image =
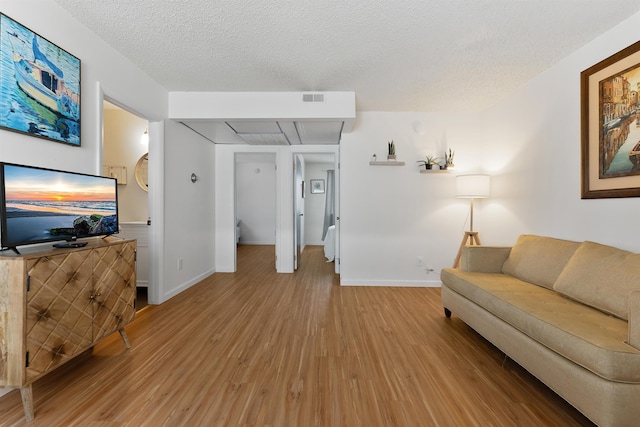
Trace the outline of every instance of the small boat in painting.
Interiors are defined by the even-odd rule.
[[[66,118],[77,121],[79,117],[79,95],[65,84],[63,72],[54,64],[39,50],[36,37],[34,36],[32,47],[34,54],[34,60],[29,60],[19,54],[14,46],[13,59],[16,81],[21,90],[29,97],[50,110]]]
[[[632,165],[636,166],[640,164],[640,140],[633,148],[629,153],[629,160],[634,164]]]

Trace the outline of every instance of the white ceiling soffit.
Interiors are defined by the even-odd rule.
[[[290,145],[289,141],[284,133],[278,134],[239,134],[239,136],[242,140],[250,145]]]
[[[222,144],[281,145],[335,145],[340,143],[342,132],[350,132],[355,120],[355,94],[351,92],[312,93],[292,92],[261,92],[257,93],[241,92],[208,93],[181,92],[170,93],[169,112],[170,118],[177,120],[213,142]]]
[[[289,121],[285,122],[277,121],[233,121],[229,122],[216,120],[180,120],[181,123],[211,141],[218,144],[281,145],[339,145],[341,138],[342,130],[344,126],[344,121]],[[281,130],[273,131],[274,126]]]
[[[291,145],[289,140],[277,121],[275,122],[224,122],[240,139],[251,145]]]
[[[276,165],[276,154],[273,152],[269,153],[261,152],[237,152],[235,155],[235,163],[268,163]],[[298,153],[297,156],[306,164],[325,164],[330,167],[335,164],[335,154],[331,153]]]
[[[339,144],[344,124],[342,121],[328,122],[300,121],[296,121],[294,124],[298,134],[303,144],[326,144],[328,143]]]

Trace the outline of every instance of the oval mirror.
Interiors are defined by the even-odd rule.
[[[135,168],[135,177],[138,184],[143,190],[148,191],[148,153],[146,153],[137,161]]]

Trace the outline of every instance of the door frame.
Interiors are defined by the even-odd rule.
[[[298,268],[300,259],[303,248],[305,217],[304,219],[305,207],[304,201],[305,197],[305,173],[304,160],[301,155],[294,155],[293,170],[293,183],[294,187],[293,191],[294,203],[294,224],[293,228],[294,236],[294,253],[293,268],[295,272]]]
[[[276,153],[276,273],[293,273],[294,235],[294,225],[293,168],[294,154],[334,153],[336,172],[336,216],[339,211],[339,145],[291,146],[261,146],[241,144],[216,144],[215,159],[215,202],[216,206],[215,267],[216,272],[235,272],[237,269],[235,227],[236,222],[235,191],[235,153]],[[336,269],[339,273],[339,221],[336,223]]]
[[[294,165],[298,155],[304,159],[304,155],[321,154],[325,155],[328,154],[333,155],[334,173],[334,198],[336,214],[335,249],[335,273],[340,274],[340,183],[340,173],[339,146],[335,145],[329,145],[327,146],[292,146],[292,160]],[[294,230],[297,223],[297,214],[295,196],[295,173],[294,173],[291,187],[293,191],[293,208],[292,217]],[[296,243],[294,236],[294,258]],[[305,180],[304,174],[301,179]],[[294,266],[296,260],[294,259]]]
[[[141,113],[119,101],[107,93],[99,82],[97,88],[98,116],[95,136],[98,143],[98,147],[96,159],[96,172],[101,175],[104,161],[104,137],[103,133],[104,123],[104,102],[106,101],[119,107],[136,116],[148,121],[149,125],[149,140],[148,151],[153,157],[153,162],[149,162],[149,169],[148,216],[152,219],[149,229],[149,269],[148,300],[149,304],[160,304],[163,286],[163,276],[161,267],[164,263],[164,253],[162,249],[164,245],[164,237],[162,233],[164,226],[163,208],[164,196],[162,189],[164,187],[162,166],[164,162],[164,151],[163,122],[154,122],[146,115]]]

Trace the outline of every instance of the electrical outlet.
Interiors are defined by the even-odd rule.
[[[183,269],[183,259],[178,259],[178,269],[179,271]]]
[[[417,256],[416,261],[416,266],[420,267],[424,266],[424,257],[422,256]]]

